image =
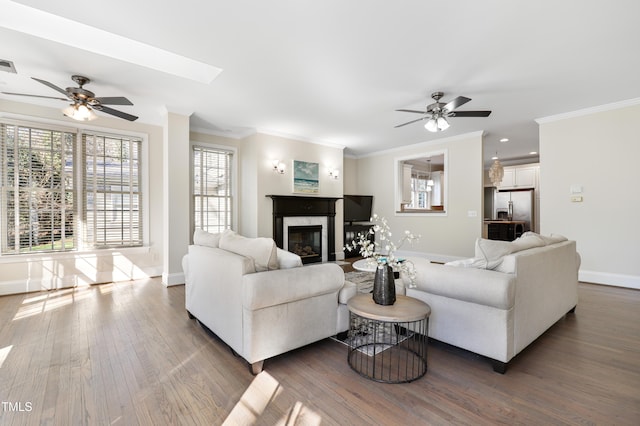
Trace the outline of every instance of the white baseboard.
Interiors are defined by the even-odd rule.
[[[162,282],[165,286],[169,287],[170,286],[181,285],[185,283],[185,277],[183,272],[179,272],[181,273],[176,273],[170,274],[166,273],[162,273]]]
[[[607,285],[630,288],[636,289],[640,289],[640,276],[627,275],[603,272],[580,270],[579,273],[579,281],[583,282]]]

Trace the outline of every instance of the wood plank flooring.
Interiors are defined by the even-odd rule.
[[[157,279],[0,297],[0,425],[189,425],[250,424],[350,425],[551,424],[640,425],[640,291],[580,283],[579,303],[575,315],[567,315],[516,358],[505,375],[494,373],[486,359],[438,342],[430,341],[428,372],[421,380],[405,385],[380,384],[362,378],[346,365],[346,346],[328,339],[265,361],[265,372],[253,377],[243,359],[235,357],[226,345],[196,322],[188,319],[184,307],[184,286],[166,288]]]

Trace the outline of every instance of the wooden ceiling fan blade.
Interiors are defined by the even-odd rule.
[[[69,93],[65,90],[47,81],[33,77],[31,77],[32,79],[53,89],[63,94],[69,98]]]
[[[122,118],[129,121],[135,121],[138,117],[124,112],[113,109],[112,108],[100,105],[101,106],[95,106],[94,109],[98,110],[117,117]]]
[[[446,105],[442,108],[448,111],[452,111],[456,109],[470,101],[471,101],[471,99],[463,96],[459,96],[446,104]]]
[[[121,97],[96,97],[95,100],[104,105],[133,105],[133,103],[125,97],[119,96]]]
[[[10,95],[23,96],[41,98],[49,99],[53,99],[65,101],[69,101],[69,99],[67,98],[53,97],[49,96],[35,95],[18,93],[6,92],[0,92],[0,93]]]
[[[425,111],[412,110],[406,109],[398,109],[394,111],[403,112],[407,112],[414,113],[425,114]]]
[[[427,118],[426,116],[421,118],[414,120],[395,126],[394,128],[397,128],[405,126],[409,124],[415,123],[416,122],[421,121]]]
[[[451,117],[488,117],[491,113],[493,111],[455,111],[448,114]]]

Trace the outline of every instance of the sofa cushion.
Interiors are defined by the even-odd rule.
[[[270,238],[248,238],[237,234],[229,229],[221,234],[219,245],[220,248],[255,260],[254,261],[256,272],[272,270],[278,269],[277,252],[275,242]]]
[[[299,267],[303,265],[300,256],[285,250],[278,248],[276,250],[279,269],[288,269],[296,267]]]
[[[193,241],[195,245],[207,246],[214,248],[218,248],[221,235],[221,233],[210,233],[199,228],[195,230],[193,237]]]

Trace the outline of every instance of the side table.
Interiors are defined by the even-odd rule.
[[[425,375],[427,370],[428,321],[431,310],[428,304],[414,298],[398,295],[394,305],[386,306],[376,304],[370,294],[359,294],[347,301],[350,314],[350,328],[348,334],[348,362],[351,368],[366,378],[385,383],[404,383],[413,381]]]

